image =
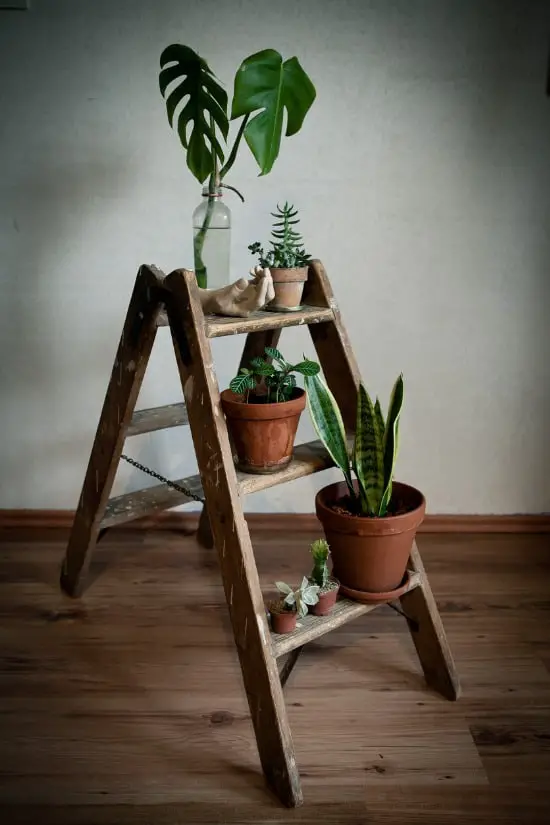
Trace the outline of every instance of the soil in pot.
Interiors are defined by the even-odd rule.
[[[283,634],[291,632],[296,629],[297,619],[297,612],[286,609],[282,601],[278,601],[271,604],[269,609],[271,618],[271,626],[274,633]]]
[[[291,462],[295,439],[300,416],[306,406],[306,396],[304,390],[296,388],[290,400],[277,403],[262,403],[255,397],[253,403],[245,403],[243,397],[235,394],[230,390],[224,390],[221,394],[221,404],[227,420],[237,458],[237,467],[244,472],[255,474],[266,474],[279,471]]]
[[[416,532],[424,517],[425,511],[425,500],[423,494],[413,487],[394,481],[392,499],[386,516],[377,518],[360,516],[353,512],[345,482],[324,487],[316,496],[316,513],[323,526],[326,538],[331,548],[334,576],[340,580],[343,589],[379,593],[394,591],[401,585]]]
[[[339,581],[331,577],[326,587],[319,591],[319,601],[314,605],[309,608],[311,613],[317,616],[329,615],[336,602],[340,586]]]
[[[287,268],[269,267],[272,278],[275,296],[268,306],[268,310],[279,311],[295,311],[300,308],[305,283],[308,276],[308,267]]]

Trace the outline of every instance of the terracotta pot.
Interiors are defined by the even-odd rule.
[[[296,629],[297,619],[297,612],[284,611],[280,612],[275,611],[271,613],[271,624],[273,632],[280,634],[288,633],[293,631]]]
[[[303,267],[285,268],[269,267],[273,282],[275,293],[275,298],[269,303],[269,309],[296,309],[300,306],[305,283],[308,276],[308,266]]]
[[[224,390],[221,394],[221,404],[227,419],[237,457],[237,465],[240,470],[254,474],[265,474],[279,471],[291,462],[295,438],[300,416],[306,405],[306,395],[304,390],[296,388],[293,393],[293,397],[288,401],[276,403],[246,403],[230,390]]]
[[[310,612],[318,616],[328,615],[330,613],[336,602],[339,590],[339,582],[337,582],[338,586],[324,593],[320,594],[318,603],[310,608]],[[331,577],[331,581],[336,581],[336,580]]]
[[[340,581],[343,589],[376,593],[392,591],[399,587],[403,581],[411,548],[418,528],[424,518],[426,502],[422,493],[413,487],[394,481],[392,500],[396,500],[407,510],[403,514],[378,518],[352,516],[335,511],[330,507],[347,495],[347,486],[343,481],[321,489],[315,499],[316,513],[323,526],[326,538],[330,546],[334,574]]]

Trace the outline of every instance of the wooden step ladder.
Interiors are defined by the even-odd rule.
[[[340,598],[330,616],[301,618],[294,633],[275,635],[269,629],[251,541],[243,510],[244,495],[334,466],[319,440],[296,446],[292,464],[274,475],[251,475],[236,471],[213,365],[209,338],[247,333],[241,366],[263,353],[266,346],[276,347],[284,326],[307,325],[327,382],[339,404],[348,434],[354,431],[359,372],[325,270],[319,261],[311,262],[301,311],[293,313],[258,312],[245,319],[203,315],[194,273],[178,269],[166,277],[154,266],[141,266],[136,279],[62,567],[61,586],[71,596],[81,595],[93,550],[103,531],[115,525],[186,503],[194,499],[164,484],[108,499],[126,437],[189,423],[200,474],[176,482],[205,503],[199,526],[199,541],[217,548],[224,589],[263,771],[270,786],[286,806],[294,807],[302,803],[300,778],[284,702],[283,688],[304,644],[376,608]],[[442,624],[416,544],[410,556],[410,587],[400,600],[427,682],[451,701],[459,696],[459,682]],[[185,403],[133,412],[159,325],[170,327]]]

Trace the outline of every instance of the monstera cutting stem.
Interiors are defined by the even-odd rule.
[[[283,131],[284,112],[286,112],[286,136],[291,136],[300,130],[306,115],[316,96],[315,88],[296,57],[284,61],[278,51],[267,49],[251,55],[242,62],[235,76],[230,117],[228,113],[228,96],[204,59],[186,45],[172,44],[161,52],[159,86],[166,103],[167,116],[171,126],[176,126],[181,143],[186,152],[187,166],[195,178],[202,184],[209,178],[208,204],[201,227],[195,239],[195,257],[198,280],[207,281],[202,254],[214,207],[214,193],[217,186],[238,191],[222,181],[234,165],[243,136],[259,166],[261,175],[269,174],[278,155]],[[242,119],[233,146],[226,156],[230,120]]]

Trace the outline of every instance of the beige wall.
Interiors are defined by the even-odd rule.
[[[29,12],[0,12],[0,183],[1,507],[75,507],[133,280],[140,262],[155,263],[164,269],[192,265],[189,217],[200,196],[176,137],[169,128],[156,80],[162,47],[177,40],[195,47],[229,86],[241,58],[264,47],[276,47],[287,56],[297,54],[318,88],[318,98],[301,134],[285,142],[272,175],[259,179],[252,157],[243,150],[230,181],[243,191],[247,202],[229,201],[234,215],[233,260],[236,278],[250,266],[246,244],[268,234],[268,213],[277,201],[288,199],[299,206],[308,247],[326,263],[368,388],[386,399],[396,374],[403,370],[407,391],[398,476],[425,490],[431,512],[472,513],[540,512],[550,510],[550,387],[548,318],[550,309],[550,100],[544,93],[550,10],[547,3],[458,0],[390,1],[241,0],[237,2],[33,0]],[[131,454],[175,476],[194,470],[189,433],[175,430],[133,440]],[[337,475],[330,473],[250,497],[247,507],[261,511],[311,511],[314,490]],[[139,403],[147,407],[180,398],[168,336],[164,331]],[[214,342],[221,385],[231,377],[242,341]],[[312,351],[303,331],[291,331],[281,341],[291,356]],[[138,472],[124,470],[117,482],[118,493],[148,483]],[[305,416],[299,438],[313,436]]]

